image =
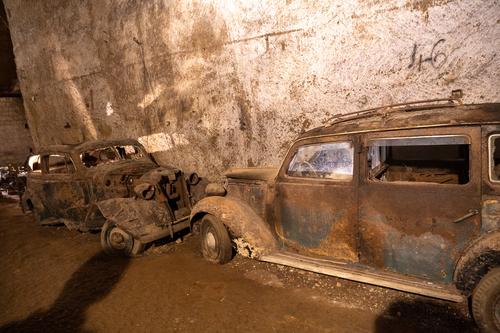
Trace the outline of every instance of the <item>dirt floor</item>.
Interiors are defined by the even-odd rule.
[[[15,201],[0,198],[0,332],[192,332],[416,332],[475,332],[475,327],[466,313],[466,305],[443,302],[276,265],[259,262],[237,256],[228,265],[218,266],[204,261],[198,248],[198,239],[194,236],[183,237],[183,241],[158,244],[148,250],[145,256],[133,259],[111,258],[101,252],[98,234],[84,234],[61,227],[38,227],[30,215],[24,215]]]

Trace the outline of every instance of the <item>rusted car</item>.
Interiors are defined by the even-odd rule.
[[[148,243],[167,237],[173,239],[175,234],[190,227],[190,213],[193,204],[201,198],[204,183],[195,172],[186,176],[181,170],[171,167],[159,167],[143,175],[134,182],[133,190],[136,195],[126,198],[116,198],[99,201],[97,204],[106,221],[101,231],[101,245],[106,252],[113,255],[120,255],[135,256],[141,254]]]
[[[106,141],[88,142],[78,145],[56,145],[41,148],[37,155],[31,157],[32,170],[27,177],[27,187],[22,199],[23,207],[27,210],[32,211],[36,219],[43,224],[53,224],[62,222],[69,228],[84,231],[100,229],[104,223],[104,219],[95,203],[101,200],[118,197],[127,197],[133,194],[132,189],[134,180],[145,173],[158,167],[156,163],[152,161],[141,145],[136,140],[120,140],[118,141]]]
[[[191,206],[195,199],[191,192],[191,187],[198,183],[199,179],[196,174],[186,175],[175,167],[160,167],[136,140],[123,140],[86,142],[78,145],[59,145],[42,148],[38,155],[31,156],[29,163],[32,170],[27,177],[27,187],[22,199],[22,204],[25,210],[33,212],[36,220],[45,225],[64,223],[68,228],[83,231],[102,229],[101,236],[103,248],[110,253],[139,254],[147,243],[174,233],[184,228],[189,228],[189,215]]]
[[[303,133],[292,145],[279,168],[253,168],[228,170],[226,185],[208,184],[206,197],[194,206],[191,215],[192,228],[201,233],[203,256],[210,261],[222,264],[231,260],[234,251],[261,260],[449,301],[461,302],[470,296],[473,317],[484,332],[500,332],[500,104],[462,105],[456,95],[446,99],[401,104],[336,116],[329,124]]]

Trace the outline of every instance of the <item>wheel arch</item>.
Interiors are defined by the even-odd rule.
[[[41,218],[48,216],[49,214],[43,202],[39,196],[39,195],[29,190],[28,190],[23,193],[23,194],[21,198],[21,207],[24,213],[30,212],[35,212],[35,210],[40,214]]]
[[[454,275],[454,280],[458,289],[462,291],[465,295],[470,296],[482,277],[488,273],[488,271],[495,267],[500,267],[500,231],[495,231],[485,235],[476,241],[467,248],[457,263]]]
[[[269,252],[276,248],[276,241],[267,223],[259,216],[255,212],[251,207],[242,201],[232,197],[210,196],[199,201],[192,209],[190,219],[190,224],[191,230],[197,230],[200,222],[206,214],[212,215],[219,219],[228,229],[233,238],[241,238],[248,243],[261,255]]]

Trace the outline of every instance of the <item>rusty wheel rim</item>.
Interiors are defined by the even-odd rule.
[[[213,228],[209,225],[203,237],[203,248],[205,256],[211,259],[213,259],[217,258],[218,254],[218,243],[217,236],[214,232]]]
[[[206,236],[206,243],[209,249],[213,251],[214,250],[216,249],[216,239],[214,235],[211,231],[209,231]]]
[[[118,251],[123,251],[127,252],[127,251],[131,250],[131,248],[133,241],[132,237],[126,232],[120,229],[120,228],[115,227],[110,230],[108,237],[108,242],[111,248]]]

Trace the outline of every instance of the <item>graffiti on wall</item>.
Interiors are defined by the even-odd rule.
[[[441,68],[446,62],[449,56],[444,52],[443,47],[445,43],[446,39],[440,39],[435,42],[430,50],[430,52],[416,43],[414,43],[413,48],[410,59],[410,64],[408,65],[408,69],[416,69],[420,71],[424,69],[426,64],[429,64],[432,68],[437,69]]]

